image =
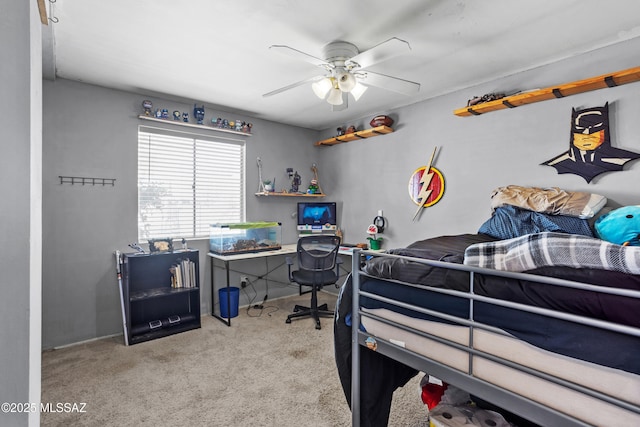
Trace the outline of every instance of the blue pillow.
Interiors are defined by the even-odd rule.
[[[525,235],[549,231],[582,235],[589,237],[594,237],[591,229],[587,220],[571,216],[545,214],[519,208],[512,205],[505,205],[497,208],[491,218],[484,223],[477,232],[486,234],[499,239],[509,239]]]
[[[594,225],[597,236],[601,239],[619,245],[625,245],[640,246],[640,206],[626,206],[614,210],[598,218]]]

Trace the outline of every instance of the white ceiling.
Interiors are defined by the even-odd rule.
[[[312,129],[325,129],[494,79],[632,38],[640,36],[640,3],[636,0],[458,0],[367,0],[326,0],[313,2],[300,0],[58,0],[48,4],[50,17],[59,21],[46,26],[44,37],[44,70],[55,70],[56,77],[140,93],[140,97],[158,95]],[[417,95],[409,97],[372,86],[357,103],[350,98],[348,110],[332,112],[329,104],[318,99],[307,84],[265,99],[262,94],[304,79],[322,74],[322,68],[269,50],[269,45],[286,45],[317,57],[322,57],[322,47],[330,42],[340,40],[351,42],[363,51],[393,37],[408,41],[412,51],[368,68],[372,71],[421,83],[421,88]]]

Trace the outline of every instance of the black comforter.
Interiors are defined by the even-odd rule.
[[[536,346],[565,355],[640,374],[640,361],[636,356],[640,350],[640,341],[635,338],[524,312],[477,302],[475,306],[475,320],[499,327]],[[497,277],[476,275],[474,279],[474,291],[478,294],[632,326],[640,327],[640,300],[618,296]],[[368,275],[425,285],[423,289],[415,289],[374,278],[366,278],[361,285],[362,289],[398,300],[433,308],[464,317],[468,308],[468,300],[430,292],[427,287],[441,287],[468,292],[470,278],[466,272],[434,268],[402,259],[380,257],[369,261],[363,269]],[[386,426],[393,391],[416,375],[417,371],[387,357],[364,348],[361,352],[361,426]],[[497,240],[485,234],[465,234],[454,236],[443,236],[416,242],[406,248],[388,251],[395,254],[462,264],[465,249],[471,244]],[[349,279],[342,288],[336,311],[334,329],[336,362],[346,398],[350,403],[351,377],[351,333],[349,319],[351,307],[351,283]],[[578,282],[629,289],[640,290],[640,276],[600,270],[559,267],[544,267],[527,273],[563,278]],[[370,308],[389,308],[412,316],[436,320],[425,315],[391,306],[363,297],[360,305]],[[618,347],[625,351],[615,351]]]

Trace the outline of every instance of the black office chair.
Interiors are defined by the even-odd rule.
[[[292,271],[293,261],[289,256],[286,260],[289,271],[289,280],[300,285],[311,287],[311,302],[310,307],[295,305],[294,312],[287,317],[286,323],[291,323],[291,319],[307,316],[314,317],[316,324],[315,329],[321,329],[320,316],[333,316],[334,312],[328,309],[327,304],[317,305],[317,291],[326,285],[334,284],[338,281],[340,260],[338,256],[340,237],[331,235],[319,235],[315,236],[304,236],[299,239],[297,245],[298,270]]]

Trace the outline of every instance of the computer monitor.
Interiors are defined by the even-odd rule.
[[[336,202],[299,202],[297,206],[297,227],[298,231],[303,232],[319,233],[329,231],[337,231]]]

